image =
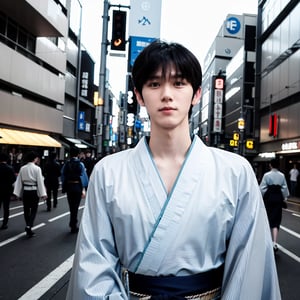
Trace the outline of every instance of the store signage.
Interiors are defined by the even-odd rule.
[[[296,150],[300,149],[300,141],[294,141],[296,142],[291,142],[283,143],[281,147],[282,151]]]

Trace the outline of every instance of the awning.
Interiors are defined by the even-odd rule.
[[[19,145],[34,146],[55,147],[61,147],[61,144],[53,138],[48,135],[44,134],[30,132],[17,130],[8,129],[4,128],[0,128],[0,144],[12,144]]]
[[[85,144],[83,144],[81,140],[73,138],[65,137],[65,139],[72,143],[72,145],[73,143],[75,147],[85,149],[89,147]]]
[[[74,146],[78,148],[84,149],[91,148],[96,148],[95,146],[83,140],[74,138],[67,137],[63,137],[63,138]]]

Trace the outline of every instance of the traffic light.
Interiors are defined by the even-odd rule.
[[[111,50],[125,51],[126,41],[126,11],[114,10],[113,13],[112,33],[111,46]]]

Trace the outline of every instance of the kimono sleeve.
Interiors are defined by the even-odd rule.
[[[15,182],[13,194],[17,196],[19,198],[21,198],[22,197],[23,189],[22,177],[21,172],[17,175],[17,177]]]
[[[86,197],[86,201],[79,232],[68,291],[66,299],[71,300],[94,299],[128,299],[127,294],[121,280],[121,266],[115,244],[115,239],[107,209],[106,198],[107,193],[103,182],[104,170],[100,171],[98,167],[97,170],[91,176]]]
[[[281,299],[275,262],[270,231],[266,214],[262,199],[261,192],[251,166],[245,163],[240,175],[237,184],[239,198],[237,203],[235,221],[231,234],[226,256],[222,292],[222,300],[228,299],[259,300],[279,300]]]

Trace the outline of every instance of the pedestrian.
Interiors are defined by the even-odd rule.
[[[291,195],[292,196],[296,196],[297,185],[298,175],[299,177],[299,172],[297,168],[297,165],[295,164],[293,164],[293,168],[289,171],[290,179]]]
[[[57,153],[53,151],[50,155],[49,159],[45,166],[44,171],[45,179],[45,183],[47,194],[47,211],[51,211],[51,199],[53,195],[53,207],[56,208],[57,206],[57,202],[59,183],[59,179],[61,175],[61,169],[60,165],[57,161]]]
[[[89,183],[67,296],[68,300],[91,299],[205,299],[261,299],[276,300],[281,299],[267,218],[258,184],[252,168],[247,160],[236,154],[215,148],[207,147],[198,136],[189,134],[189,119],[192,107],[200,102],[202,76],[200,64],[196,58],[188,49],[177,43],[168,43],[157,40],[145,48],[136,59],[132,71],[133,82],[138,103],[147,109],[151,122],[150,137],[142,137],[135,147],[104,157],[95,166]]]
[[[70,160],[63,165],[61,173],[62,187],[63,192],[66,192],[70,211],[70,218],[69,225],[71,229],[71,233],[78,233],[78,228],[77,224],[78,222],[78,211],[81,199],[85,197],[85,189],[88,184],[88,179],[86,171],[83,163],[79,159],[79,152],[78,148],[73,147],[70,151]]]
[[[37,164],[39,157],[37,153],[31,150],[26,156],[25,160],[26,164],[21,167],[18,175],[16,181],[13,193],[20,199],[23,201],[24,217],[26,225],[25,230],[28,237],[34,236],[35,234],[32,229],[38,208],[39,198],[43,200],[47,200],[46,188],[45,190],[44,179],[41,169]]]
[[[284,200],[285,201],[289,195],[289,192],[286,180],[284,174],[278,170],[279,165],[279,161],[276,159],[272,159],[269,165],[271,170],[264,174],[260,186],[261,192],[263,196],[265,206],[267,213],[269,224],[271,231],[274,252],[278,251],[277,241],[278,235],[279,230],[282,218],[282,208],[285,204]]]
[[[1,229],[8,229],[9,211],[10,199],[11,199],[13,191],[13,185],[16,179],[13,169],[9,164],[8,166],[9,157],[8,155],[4,153],[0,153],[0,209],[3,203],[3,219]]]
[[[85,157],[83,161],[83,162],[85,166],[88,177],[89,179],[92,172],[94,165],[94,159],[93,159],[91,151],[88,149],[85,153]]]

